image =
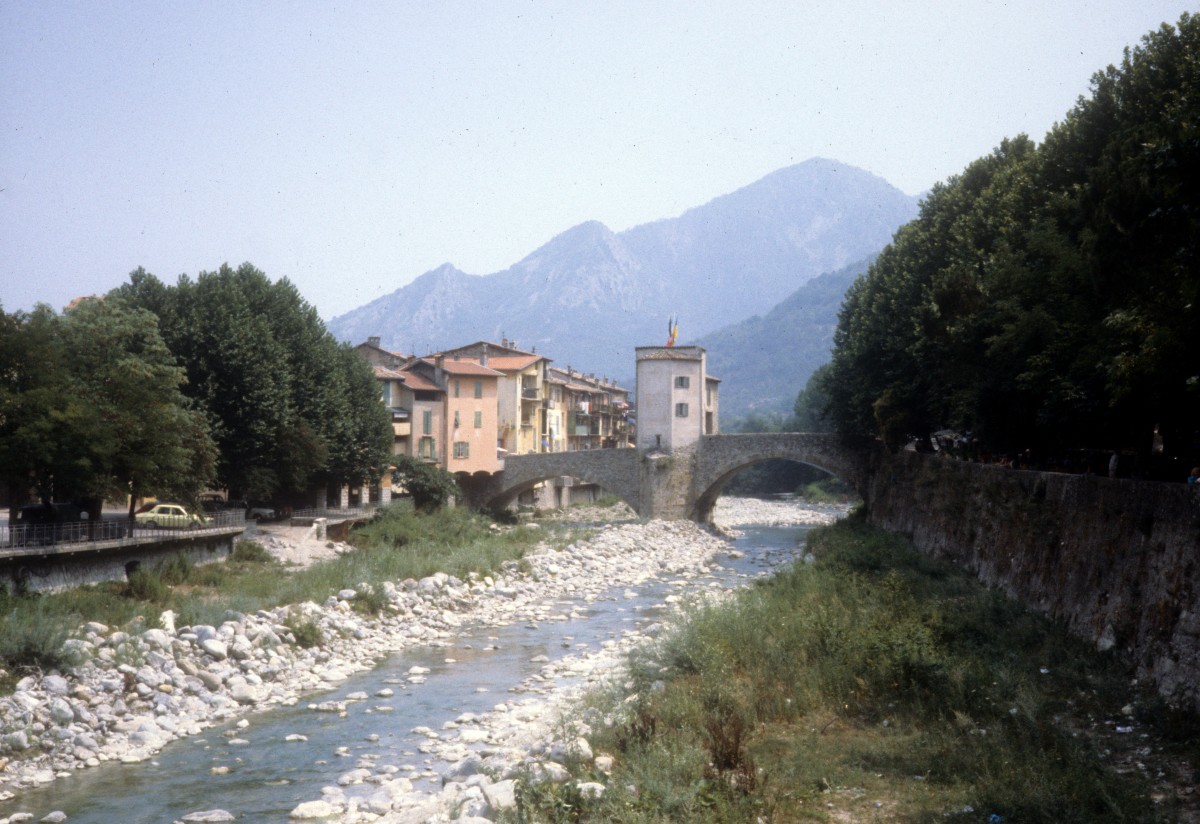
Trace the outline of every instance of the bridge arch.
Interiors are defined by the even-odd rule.
[[[857,488],[861,488],[861,481],[865,476],[861,455],[843,448],[835,436],[819,433],[750,433],[744,434],[706,436],[698,451],[692,489],[691,520],[708,523],[717,499],[730,480],[744,469],[769,460],[781,459],[808,465],[826,472]]]
[[[469,488],[463,485],[472,504],[483,507],[506,507],[522,493],[545,481],[561,477],[570,477],[589,484],[594,484],[619,498],[637,512],[641,509],[641,494],[638,475],[639,457],[637,450],[625,448],[510,456],[506,458],[504,470],[488,477],[482,484],[472,477]]]
[[[666,452],[622,448],[560,453],[541,453],[506,457],[504,469],[490,476],[463,478],[467,502],[476,507],[507,505],[516,496],[540,482],[559,477],[572,477],[598,486],[626,502],[640,517],[708,521],[718,494],[731,477],[748,466],[771,459],[783,459],[814,466],[844,480],[862,492],[866,474],[866,454],[845,449],[834,435],[793,433],[750,434],[705,436],[693,445]]]

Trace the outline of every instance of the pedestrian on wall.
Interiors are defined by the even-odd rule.
[[[1194,467],[1188,476],[1186,482],[1190,489],[1200,489],[1200,467]]]

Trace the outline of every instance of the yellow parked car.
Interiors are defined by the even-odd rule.
[[[187,509],[184,505],[169,503],[158,503],[145,511],[136,513],[135,520],[137,525],[149,528],[193,528],[208,525],[211,520]]]

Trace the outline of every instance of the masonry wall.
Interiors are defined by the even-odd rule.
[[[242,528],[225,530],[207,530],[202,533],[148,544],[122,545],[118,542],[101,542],[94,545],[72,544],[44,548],[43,552],[3,558],[0,562],[0,589],[12,592],[53,592],[88,584],[125,580],[128,573],[139,566],[148,569],[170,560],[174,555],[182,555],[191,563],[197,565],[223,560],[231,554],[235,542],[243,533]]]
[[[1014,470],[906,452],[876,457],[867,492],[871,522],[907,534],[920,549],[936,556],[953,559],[977,573],[982,581],[1067,624],[1073,632],[1090,640],[1102,651],[1113,649],[1135,661],[1140,676],[1152,679],[1162,695],[1200,711],[1200,497],[1184,485]]]
[[[697,443],[682,446],[676,445],[670,454],[644,453],[640,456],[639,481],[642,492],[642,504],[637,513],[642,517],[668,520],[683,520],[692,517],[693,503],[691,493],[696,470],[697,454]]]

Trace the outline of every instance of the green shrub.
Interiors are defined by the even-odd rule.
[[[259,542],[243,539],[236,542],[230,558],[234,562],[246,564],[270,564],[277,560]]]
[[[156,605],[165,605],[171,597],[171,588],[166,582],[158,570],[147,570],[140,568],[128,575],[126,587],[130,598]]]
[[[3,595],[0,599],[0,661],[3,669],[13,670],[14,674],[33,669],[60,669],[68,667],[74,663],[63,648],[63,644],[69,637],[67,625],[52,614],[45,600],[39,596],[8,597]]]
[[[808,483],[796,490],[797,495],[811,502],[820,503],[832,503],[845,501],[855,496],[855,491],[846,483],[836,478],[828,478]]]
[[[295,639],[297,645],[306,649],[318,647],[323,643],[324,637],[319,625],[310,620],[297,620],[285,623]]]
[[[355,611],[365,615],[376,616],[381,615],[390,603],[381,586],[361,585],[355,589],[356,594],[352,604]]]
[[[172,586],[187,582],[190,578],[193,566],[190,560],[181,553],[175,553],[163,561],[155,565],[156,574],[163,584]]]
[[[410,496],[416,509],[423,512],[431,512],[445,507],[450,498],[461,494],[453,475],[440,468],[408,455],[394,455],[392,459],[396,467],[393,480],[405,489]]]

